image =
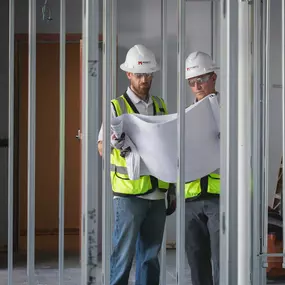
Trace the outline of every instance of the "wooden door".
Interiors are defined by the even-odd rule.
[[[36,116],[36,149],[35,206],[36,250],[49,251],[57,250],[58,244],[59,180],[59,117],[60,111],[59,102],[59,43],[46,43],[37,43]],[[79,251],[80,217],[80,143],[76,138],[77,131],[80,127],[80,43],[66,43],[66,95],[65,168],[65,250]],[[19,132],[19,181],[18,185],[19,193],[19,248],[26,251],[27,227],[27,151],[28,117],[28,43],[21,42],[18,51],[19,64],[18,68],[19,72]]]

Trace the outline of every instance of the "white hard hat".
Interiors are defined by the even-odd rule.
[[[144,46],[139,44],[131,48],[128,52],[126,56],[125,62],[120,65],[120,68],[124,71],[134,73],[151,73],[155,72],[159,70],[159,67],[156,61],[155,56],[152,51],[151,51]]]
[[[208,54],[205,53],[200,51],[198,51],[191,53],[187,58],[185,64],[185,68],[186,70],[185,75],[186,79],[192,78],[198,76],[212,72],[213,72],[218,69],[219,69]]]

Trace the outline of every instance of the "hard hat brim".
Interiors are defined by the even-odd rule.
[[[156,72],[160,70],[160,68],[157,64],[156,67],[152,68],[146,67],[139,67],[131,68],[125,65],[125,63],[122,63],[120,66],[121,70],[126,71],[124,72],[137,73],[151,73]]]
[[[207,74],[213,72],[214,72],[220,69],[219,67],[215,67],[207,70],[200,70],[195,72],[194,71],[192,75],[188,75],[186,71],[185,79],[195,78],[195,77]]]

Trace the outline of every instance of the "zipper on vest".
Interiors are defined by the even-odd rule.
[[[152,189],[158,189],[158,179],[152,176],[150,176],[151,183],[152,185]]]
[[[200,180],[201,196],[205,196],[209,193],[207,191],[208,189],[208,175],[205,176],[200,179]]]

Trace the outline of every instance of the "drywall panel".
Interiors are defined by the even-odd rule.
[[[161,30],[160,7],[161,1],[157,0],[132,1],[120,0],[118,7],[118,65],[123,62],[129,48],[136,44],[141,43],[153,50],[160,62],[161,41],[160,28]],[[195,50],[201,50],[211,54],[211,3],[205,1],[197,2],[186,2],[186,55]],[[8,121],[7,117],[8,103],[8,0],[0,0],[0,16],[2,40],[0,44],[0,54],[1,60],[0,72],[1,110],[0,135],[7,135],[8,129]],[[167,41],[168,47],[168,104],[170,112],[176,112],[177,92],[177,7],[176,1],[168,0],[168,37]],[[45,0],[37,1],[37,33],[58,33],[60,21],[59,13],[59,1],[55,0],[49,0],[48,5],[52,13],[52,21],[47,22],[42,19],[42,10]],[[80,33],[82,26],[81,20],[82,16],[81,1],[77,0],[69,0],[67,3],[67,33]],[[28,33],[28,0],[16,0],[15,27],[17,33]],[[128,85],[128,81],[125,75],[118,67],[118,95],[125,91]],[[170,241],[175,239],[175,215],[168,218],[167,226],[168,240]],[[160,80],[160,73],[154,76],[152,94],[157,95],[161,95]],[[0,185],[4,186],[0,190],[7,194],[7,185],[6,174],[2,171],[0,174]],[[6,233],[7,223],[0,223],[0,241],[7,241]],[[7,221],[7,217],[6,200],[1,207],[3,221]],[[189,88],[187,86],[187,103],[190,104],[193,98]],[[0,162],[3,163],[3,169],[7,169],[7,159]]]
[[[270,80],[269,105],[269,163],[268,184],[269,194],[268,196],[269,206],[273,206],[274,196],[276,189],[282,154],[282,88],[274,88],[273,85],[281,85],[281,0],[277,0],[272,2],[271,3],[271,19],[270,26],[271,24],[270,33],[270,69],[269,76]]]
[[[37,28],[36,26],[37,33],[58,33],[60,28],[60,1],[56,0],[48,0],[46,5],[48,6],[44,6],[46,0],[37,1],[36,13],[37,23],[36,22]],[[81,33],[82,25],[82,1],[78,0],[67,0],[66,3],[66,33]],[[28,26],[29,0],[15,0],[15,8],[16,6],[15,15],[15,27],[16,33],[28,33]],[[43,20],[43,14],[42,12],[44,7],[51,10],[51,16],[52,20],[50,21]]]

